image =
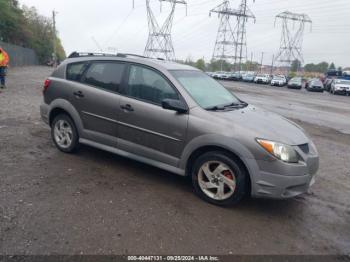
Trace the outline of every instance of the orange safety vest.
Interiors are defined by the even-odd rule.
[[[9,57],[7,53],[1,48],[0,49],[3,52],[1,53],[0,54],[0,66],[2,66],[3,67],[8,65],[9,61]]]

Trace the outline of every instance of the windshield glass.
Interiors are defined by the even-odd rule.
[[[240,104],[241,102],[229,91],[219,83],[210,77],[200,71],[176,70],[170,72],[179,82],[192,97],[201,107],[206,109],[217,106],[223,106],[231,104]]]
[[[302,79],[300,78],[294,78],[290,80],[292,81],[290,82],[297,83],[302,82]]]
[[[350,80],[338,80],[334,83],[339,84],[350,85]]]

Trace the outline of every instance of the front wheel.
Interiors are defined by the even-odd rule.
[[[79,136],[75,125],[73,121],[68,115],[64,114],[58,114],[60,115],[56,116],[52,123],[51,130],[51,135],[54,142],[57,148],[61,151],[66,153],[70,153],[76,150],[78,146],[79,142]]]
[[[198,158],[195,162],[192,171],[192,181],[194,189],[197,195],[207,202],[217,205],[224,206],[231,206],[240,202],[246,193],[247,175],[244,168],[241,163],[232,157],[221,152],[208,152]]]

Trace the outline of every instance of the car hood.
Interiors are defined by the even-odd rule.
[[[236,110],[224,112],[219,112],[215,115],[223,120],[228,121],[233,127],[234,132],[255,138],[259,138],[266,139],[291,145],[300,145],[308,143],[309,139],[301,127],[289,120],[279,115],[263,109],[251,105],[241,110]]]
[[[348,84],[335,84],[335,87],[345,87],[350,88],[350,85]]]

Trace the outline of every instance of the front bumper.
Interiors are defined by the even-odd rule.
[[[301,89],[302,87],[303,86],[295,85],[288,85],[288,88],[293,89]]]
[[[249,170],[251,179],[251,193],[252,197],[263,198],[285,199],[294,197],[304,193],[308,192],[309,188],[315,183],[315,174],[317,173],[319,166],[319,158],[317,152],[306,154],[300,151],[298,151],[303,160],[296,164],[286,163],[279,160],[270,161],[262,160],[250,160]]]

